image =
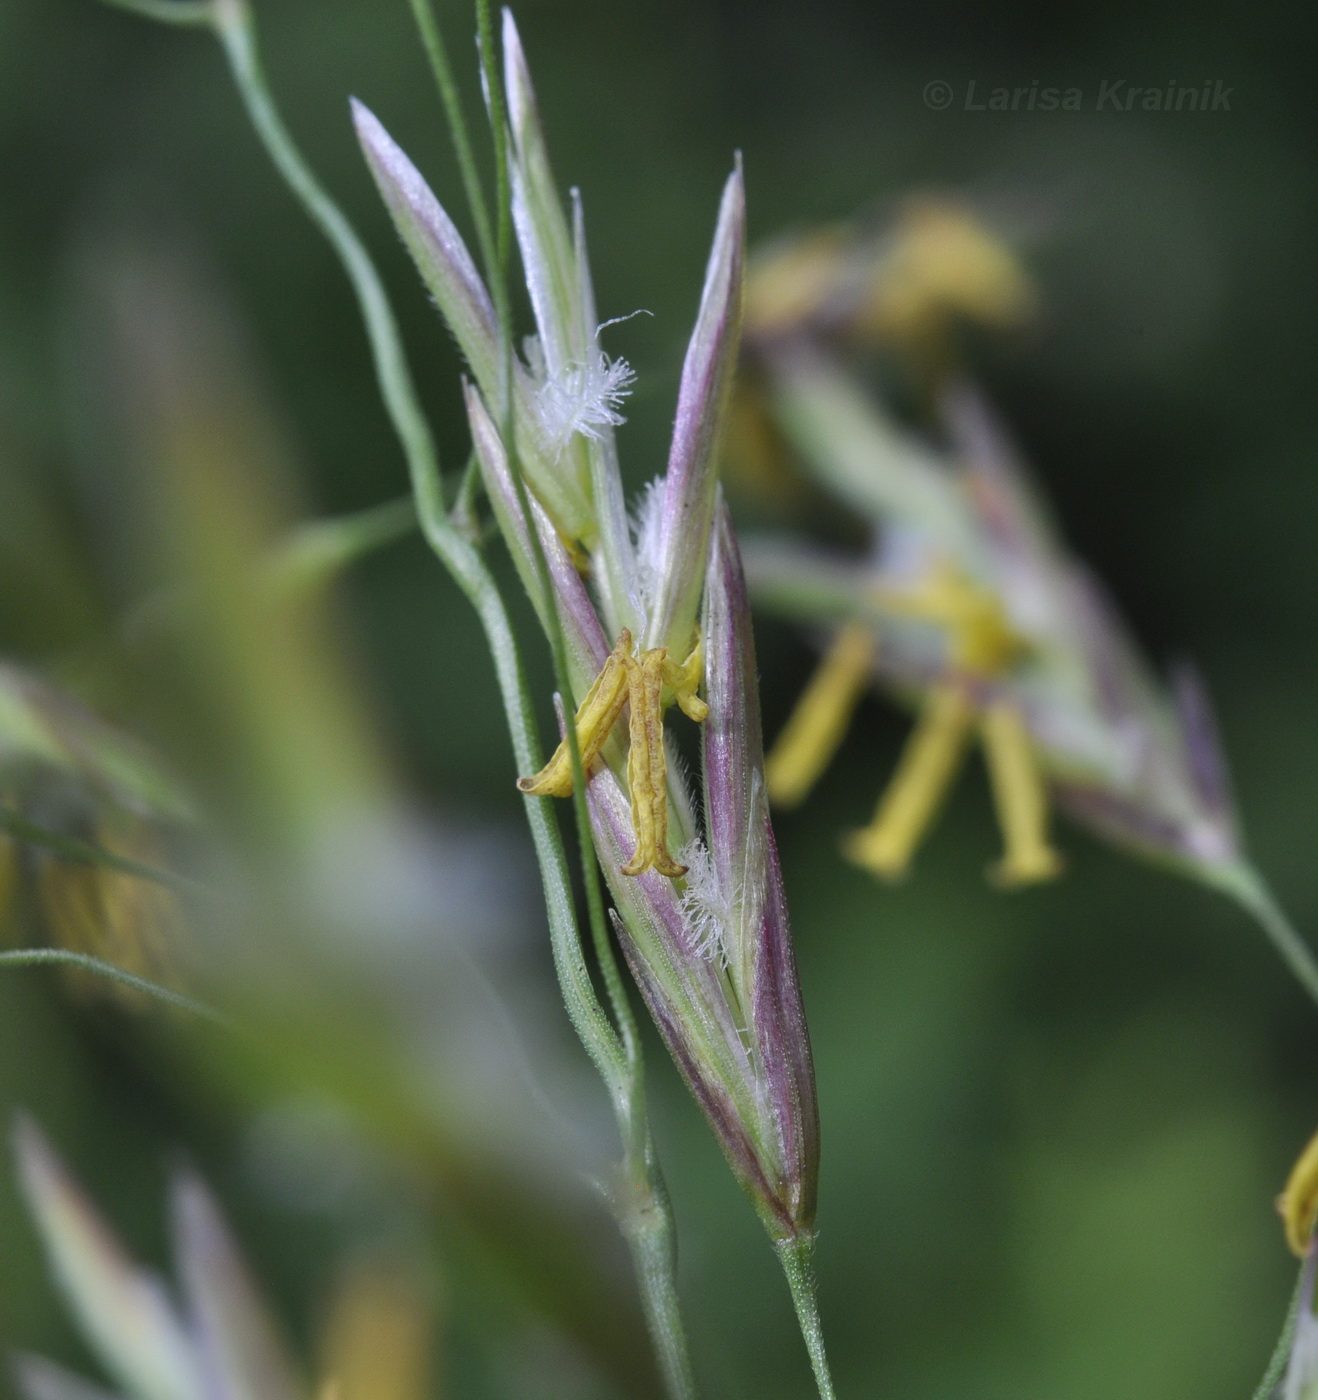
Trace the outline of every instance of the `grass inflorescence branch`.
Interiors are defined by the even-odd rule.
[[[503,600],[476,543],[447,512],[436,445],[420,404],[393,311],[373,262],[352,226],[307,165],[275,106],[262,69],[247,0],[109,0],[150,19],[211,27],[223,46],[236,85],[257,135],[285,182],[337,254],[356,296],[370,343],[380,393],[406,458],[422,533],[477,611],[493,658],[519,771],[534,772],[542,765],[542,753],[520,656]],[[611,1021],[596,992],[584,956],[560,834],[547,798],[526,797],[525,806],[541,871],[556,969],[570,1019],[609,1091],[624,1139],[625,1173],[648,1187],[647,1238],[632,1241],[643,1300],[667,1385],[674,1400],[688,1400],[694,1393],[674,1285],[671,1217],[646,1124],[638,1037],[606,927],[583,798],[577,812],[593,939],[617,1023]],[[413,5],[448,113],[483,253],[496,271],[492,281],[505,359],[505,382],[511,383],[512,336],[508,276],[511,254],[511,208],[501,90],[496,80],[490,89],[497,164],[497,221],[493,238],[445,49],[432,15],[423,4]],[[478,22],[487,74],[494,50],[489,5],[480,4]],[[561,636],[553,651],[561,690],[569,697]],[[579,752],[573,752],[579,793],[584,794]]]

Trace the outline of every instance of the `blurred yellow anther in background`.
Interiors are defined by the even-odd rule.
[[[992,875],[1003,886],[1016,887],[1051,879],[1061,871],[1061,860],[1049,842],[1047,791],[1027,726],[1017,706],[997,697],[985,703],[978,692],[1004,673],[1027,649],[994,595],[949,566],[937,566],[910,590],[888,591],[875,597],[880,608],[894,616],[938,627],[947,637],[947,678],[927,689],[919,718],[870,825],[848,836],[843,846],[848,858],[882,879],[904,876],[960,765],[968,742],[978,728],[983,744],[1005,850]],[[803,797],[836,750],[873,663],[876,643],[871,632],[853,625],[840,633],[777,742],[766,767],[770,796],[787,805]]]
[[[870,678],[878,643],[873,629],[854,623],[843,626],[811,679],[765,762],[766,786],[771,800],[784,807],[801,802],[836,753],[850,720]]]
[[[1283,1219],[1287,1242],[1292,1251],[1302,1259],[1308,1254],[1316,1216],[1318,1216],[1318,1132],[1303,1150],[1293,1168],[1282,1192],[1277,1201],[1277,1207]]]
[[[878,600],[885,611],[942,628],[947,637],[949,665],[954,671],[977,678],[990,678],[999,675],[1027,649],[1024,639],[1014,630],[997,596],[949,565],[936,564],[916,586],[908,590],[884,592]]]
[[[998,819],[1006,844],[1003,858],[994,869],[994,878],[1004,886],[1013,887],[1049,880],[1061,872],[1061,859],[1049,843],[1047,828],[1048,809],[1046,790],[1024,720],[1015,706],[999,701],[989,706],[980,725]]]
[[[951,200],[925,196],[910,200],[890,229],[881,232],[828,228],[781,244],[756,257],[747,278],[745,331],[750,340],[773,340],[812,329],[830,329],[919,351],[944,342],[956,321],[970,321],[997,330],[1016,328],[1032,317],[1038,304],[1034,286],[1010,246],[967,206]]]
[[[703,679],[703,649],[698,637],[688,657],[680,664],[671,661],[666,648],[658,647],[634,657],[632,635],[625,629],[579,707],[574,720],[583,772],[595,762],[626,705],[630,707],[627,777],[638,847],[622,871],[634,877],[652,868],[673,879],[685,874],[687,868],[675,860],[667,848],[668,791],[662,715],[667,704],[675,702],[696,723],[708,716],[708,706],[697,694]],[[574,791],[571,757],[566,737],[539,774],[518,780],[518,789],[529,795],[567,797]]]
[[[870,294],[856,317],[855,330],[888,340],[921,342],[942,334],[949,320],[961,318],[999,329],[1023,323],[1035,309],[1036,299],[1032,284],[1009,247],[968,210],[952,203],[921,198],[910,203],[871,283]]]
[[[323,1330],[322,1347],[323,1379],[316,1400],[424,1400],[431,1392],[433,1313],[410,1269],[383,1261],[355,1266],[341,1280],[331,1300]]]
[[[749,337],[770,336],[791,331],[814,318],[838,292],[847,262],[847,237],[842,229],[825,229],[771,249],[753,259],[748,272],[745,291],[745,332]]]
[[[99,958],[155,983],[179,990],[183,981],[177,959],[185,917],[179,898],[172,890],[139,876],[106,866],[75,863],[44,854],[37,865],[36,900],[48,940],[66,950]],[[94,833],[97,844],[114,853],[154,865],[163,865],[158,844],[143,830],[105,826]],[[111,996],[124,1004],[140,1008],[149,1003],[143,993],[121,984],[109,983],[76,967],[64,969],[66,980],[86,996]]]
[[[6,834],[0,833],[0,947],[15,940],[17,936],[16,908],[19,879],[19,858],[17,844]]]
[[[870,825],[846,838],[843,849],[848,858],[882,879],[896,879],[904,875],[914,852],[932,820],[960,764],[975,716],[974,704],[963,685],[938,686],[928,692],[917,723]]]

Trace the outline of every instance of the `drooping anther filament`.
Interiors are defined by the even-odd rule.
[[[937,628],[945,637],[947,668],[926,687],[915,726],[869,826],[848,836],[843,848],[850,859],[883,879],[901,878],[938,811],[972,741],[978,736],[985,752],[1005,852],[991,873],[998,883],[1013,887],[1050,879],[1060,871],[1062,862],[1048,840],[1048,792],[1025,717],[1002,682],[1028,651],[995,595],[948,565],[935,566],[909,590],[876,589],[873,600],[877,611]],[[792,805],[804,796],[837,750],[854,709],[872,678],[878,654],[878,631],[872,623],[856,621],[843,625],[766,761],[770,797],[781,805]]]
[[[583,772],[588,774],[625,709],[630,707],[627,779],[637,844],[632,858],[621,868],[624,874],[635,877],[651,869],[671,878],[683,876],[687,870],[668,850],[668,790],[662,713],[674,701],[694,722],[705,720],[709,708],[697,693],[703,677],[703,653],[698,639],[684,662],[674,663],[663,646],[634,655],[632,634],[625,629],[575,713],[574,724]],[[566,737],[538,774],[518,781],[519,790],[529,795],[567,797],[574,791],[570,748]]]

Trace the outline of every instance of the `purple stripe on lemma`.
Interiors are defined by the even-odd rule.
[[[1190,661],[1181,661],[1170,673],[1170,686],[1188,766],[1196,790],[1207,810],[1234,836],[1234,806],[1228,769],[1221,745],[1211,701],[1198,669]]]
[[[741,322],[745,224],[744,187],[739,167],[726,182],[698,315],[684,363],[666,477],[661,518],[659,584],[646,635],[646,646],[666,645],[680,658],[690,643],[699,602],[717,475],[717,454],[738,354]]]
[[[705,810],[712,862],[729,905],[736,909],[734,935],[746,945],[729,949],[730,969],[744,1005],[749,1003],[754,1040],[769,1092],[781,1153],[780,1176],[774,1193],[793,1234],[813,1227],[819,1157],[819,1126],[812,1057],[792,943],[778,855],[764,795],[763,760],[755,652],[746,582],[729,512],[721,499],[717,503],[705,590],[704,636],[709,714],[703,729]]]
[[[613,896],[623,913],[614,923],[627,962],[674,1061],[706,1116],[733,1171],[776,1238],[797,1232],[792,1213],[796,1193],[783,1187],[777,1147],[780,1132],[762,1118],[763,1096],[757,1091],[762,1075],[736,1024],[719,964],[696,951],[674,884],[653,871],[634,879],[619,875],[619,868],[631,853],[635,840],[627,797],[613,772],[602,765],[589,784],[592,829]]]

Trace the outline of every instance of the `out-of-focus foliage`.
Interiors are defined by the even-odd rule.
[[[29,824],[41,832],[149,866],[157,865],[171,833],[183,832],[195,819],[183,794],[146,751],[61,692],[13,666],[0,666],[0,801],[10,825],[0,837],[0,940],[9,947],[48,943],[68,951],[105,959],[129,972],[169,987],[180,985],[186,944],[178,895],[167,886],[120,869],[81,861],[21,838]],[[70,968],[69,983],[89,995],[108,991],[131,1004],[141,1004],[141,994]]]
[[[178,1040],[157,1019],[76,1005],[44,970],[0,978],[0,1101],[33,1109],[140,1257],[159,1258],[160,1154],[183,1141],[204,1165],[285,1322],[301,1335],[345,1246],[404,1232],[473,1284],[454,1290],[441,1370],[452,1393],[499,1396],[644,1386],[622,1363],[644,1349],[611,1310],[631,1294],[600,1217],[606,1311],[547,1210],[458,1149],[507,1122],[501,1095],[520,1075],[444,1075],[498,1018],[436,936],[450,916],[490,952],[544,1083],[568,1084],[571,1121],[592,1124],[593,1084],[565,1047],[515,806],[514,773],[476,625],[419,544],[401,545],[358,569],[347,593],[356,665],[283,647],[281,626],[197,628],[163,650],[147,604],[188,556],[216,578],[235,568],[197,545],[197,483],[174,482],[169,568],[135,482],[153,465],[109,430],[124,391],[88,388],[128,362],[89,343],[89,282],[124,226],[185,227],[217,263],[271,385],[316,512],[368,506],[405,489],[340,276],[257,154],[211,44],[70,0],[7,0],[0,26],[0,650],[161,752],[222,827],[209,877],[264,910],[291,848],[314,866],[341,794],[408,825],[410,840],[352,838],[319,865],[326,918],[313,931],[245,920],[275,987],[326,976],[286,1025],[288,1054],[230,1062],[199,1030],[192,1064],[226,1065],[220,1076],[179,1069]],[[1318,929],[1318,879],[1309,845],[1318,775],[1313,713],[1314,425],[1310,407],[1314,124],[1301,19],[1280,5],[1205,16],[1200,7],[982,11],[969,6],[543,3],[519,12],[563,178],[586,192],[601,317],[652,311],[605,334],[639,374],[621,441],[638,479],[661,460],[717,189],[731,148],[744,149],[752,241],[939,187],[966,192],[1020,230],[1045,310],[1031,328],[968,349],[1038,469],[1067,536],[1109,585],[1154,658],[1185,646],[1212,685],[1253,847],[1303,929]],[[905,726],[870,707],[807,809],[778,826],[820,1083],[823,1147],[818,1270],[843,1394],[1237,1399],[1259,1378],[1292,1275],[1270,1203],[1315,1117],[1313,1010],[1218,901],[1077,839],[1065,883],[1007,902],[984,888],[966,855],[991,841],[987,797],[975,779],[960,786],[912,884],[889,892],[836,860],[836,831],[862,823]],[[349,133],[346,94],[389,108],[394,135],[426,162],[445,201],[458,188],[405,6],[277,0],[259,6],[273,75],[295,128],[386,261],[452,470],[467,452],[454,356],[388,227]],[[655,1047],[649,1079],[675,1207],[698,1365],[711,1395],[799,1395],[809,1382],[783,1296],[716,1150]],[[89,1373],[11,1187],[0,1198],[0,1340]],[[1203,75],[1235,88],[1229,113],[1095,112],[1100,81],[1153,84]],[[787,627],[757,627],[767,732],[780,727],[814,660]],[[964,89],[1038,79],[1084,89],[1081,113],[967,113]],[[297,507],[264,505],[270,458],[251,448],[260,543],[297,518]],[[220,688],[259,653],[285,678],[238,707]],[[798,496],[797,518],[848,544],[848,523]],[[347,737],[332,763],[299,741],[303,724]],[[932,79],[952,82],[957,102],[936,112],[921,97]],[[457,55],[469,55],[467,14],[443,7]],[[205,514],[234,519],[232,487]],[[416,806],[447,815],[418,836]]]
[[[133,1261],[31,1120],[20,1118],[14,1137],[18,1169],[26,1201],[40,1233],[53,1274],[94,1355],[124,1396],[139,1400],[298,1400],[310,1393],[210,1192],[194,1173],[176,1172],[168,1196],[181,1306],[156,1276]],[[422,1400],[428,1390],[429,1308],[414,1267],[399,1258],[345,1269],[324,1321],[319,1392],[366,1400]],[[14,1373],[28,1400],[75,1400],[92,1392],[85,1382],[42,1357],[19,1357]]]

